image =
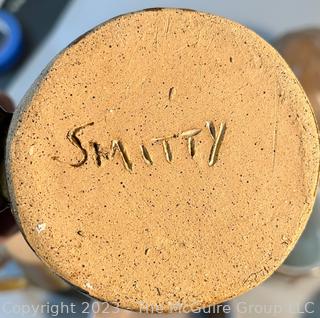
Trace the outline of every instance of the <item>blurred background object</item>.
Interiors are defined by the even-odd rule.
[[[16,73],[20,70],[24,63],[41,44],[46,38],[51,30],[54,26],[58,18],[70,0],[40,0],[0,0],[0,89],[4,89],[14,78]]]
[[[267,1],[245,0],[240,1],[228,0],[221,1],[203,0],[152,0],[108,0],[0,0],[0,9],[11,15],[21,28],[21,39],[18,56],[6,71],[0,72],[0,89],[10,96],[17,105],[23,95],[50,60],[73,40],[99,23],[121,14],[150,7],[183,7],[210,12],[235,20],[251,28],[271,43],[277,39],[276,46],[295,72],[307,92],[319,119],[320,100],[319,59],[320,0],[303,1],[299,0],[271,0]],[[114,308],[106,311],[104,305],[68,287],[47,271],[24,241],[21,235],[17,233],[11,218],[11,225],[5,225],[5,220],[11,215],[0,214],[0,230],[7,233],[0,235],[1,242],[0,257],[3,261],[0,271],[0,318],[33,317],[37,318],[52,317],[123,317],[146,316]],[[315,239],[319,232],[319,206],[315,206],[312,218],[302,239],[288,259],[286,265],[281,269],[286,275],[276,274],[254,290],[223,305],[231,307],[231,314],[222,310],[203,311],[196,314],[189,314],[188,317],[224,317],[231,318],[278,317],[285,318],[308,317],[319,317],[320,307],[320,290],[319,277],[311,269],[316,268],[320,249]],[[0,52],[7,32],[0,21]],[[315,306],[305,306],[311,301]],[[314,309],[313,313],[306,312],[310,309]]]
[[[19,23],[15,16],[4,10],[0,10],[0,69],[0,73],[3,73],[13,67],[19,60],[22,54],[22,31]]]
[[[292,69],[305,90],[314,109],[319,124],[320,122],[320,28],[311,28],[290,33],[282,37],[275,42],[275,46]]]

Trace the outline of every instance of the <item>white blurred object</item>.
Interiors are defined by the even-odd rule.
[[[276,274],[259,286],[243,295],[236,298],[231,301],[232,318],[263,318],[267,317],[280,318],[295,318],[310,317],[309,315],[313,314],[313,311],[319,311],[319,303],[314,303],[313,298],[316,293],[319,292],[319,279],[311,276],[307,277],[294,278],[278,274]]]

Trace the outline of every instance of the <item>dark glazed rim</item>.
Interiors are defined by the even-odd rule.
[[[8,131],[13,112],[14,112],[14,104],[12,100],[4,93],[0,93],[0,238],[1,242],[12,235],[18,231],[16,223],[11,211],[9,200],[8,189],[5,174],[5,144]]]
[[[48,64],[36,79],[26,93],[19,104],[17,109],[14,113],[7,136],[5,165],[6,167],[6,174],[8,189],[11,200],[11,206],[12,212],[23,236],[30,247],[39,258],[49,269],[66,282],[82,293],[99,301],[108,303],[118,308],[125,309],[137,312],[146,312],[139,307],[138,304],[134,307],[119,306],[117,303],[99,298],[95,296],[91,296],[89,292],[85,290],[81,287],[74,284],[52,270],[50,265],[45,260],[40,257],[30,244],[23,230],[20,220],[15,198],[15,192],[11,176],[11,160],[10,156],[11,148],[11,142],[14,138],[15,132],[19,125],[19,119],[21,119],[24,111],[28,108],[33,97],[45,77],[54,63],[67,49],[71,47],[91,33],[99,29],[112,21],[124,16],[141,13],[145,11],[157,11],[161,10],[184,11],[199,12],[197,13],[208,15],[213,15],[240,27],[245,28],[248,33],[251,33],[264,42],[266,46],[280,58],[283,64],[287,66],[287,71],[291,77],[296,78],[292,71],[284,60],[272,46],[253,31],[239,23],[224,17],[210,13],[187,8],[159,7],[151,8],[153,7],[131,12],[124,13],[105,21],[81,35],[73,41],[65,48],[58,53]],[[260,284],[272,275],[275,270],[271,270],[261,278],[261,280],[253,286],[250,286],[236,293],[225,295],[224,302],[242,294]],[[203,302],[197,306],[191,305],[190,307],[186,306],[189,311],[207,308],[216,304],[212,302]],[[287,247],[286,255],[283,256],[281,263],[284,261],[293,248],[301,233],[306,224],[302,224],[302,228],[294,239],[292,245]],[[171,311],[167,308],[161,308],[161,313],[172,313],[176,311]],[[309,101],[306,96],[307,101],[315,121],[315,116]],[[316,183],[313,195],[313,202],[315,198],[317,187],[317,183]],[[318,172],[317,181],[319,178],[320,162],[318,162]],[[319,130],[317,125],[318,139],[319,146]],[[299,85],[303,92],[304,91],[301,85]]]
[[[4,175],[5,155],[5,144],[8,131],[14,110],[13,102],[8,96],[3,93],[0,93],[0,173]],[[5,178],[0,180],[0,214],[9,208],[10,208],[6,191],[7,187]]]

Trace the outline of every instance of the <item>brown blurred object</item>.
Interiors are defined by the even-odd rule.
[[[0,292],[14,290],[27,287],[27,280],[23,277],[19,277],[17,278],[10,278],[3,280],[0,281]]]
[[[275,47],[283,57],[292,69],[302,85],[307,94],[310,101],[314,109],[319,126],[320,124],[320,29],[306,29],[285,35],[279,39],[274,44]]]

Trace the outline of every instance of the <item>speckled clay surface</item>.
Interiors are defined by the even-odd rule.
[[[202,307],[221,302],[249,290],[271,275],[292,249],[307,221],[314,201],[319,169],[319,143],[317,129],[309,103],[297,80],[276,51],[250,30],[226,19],[197,12],[177,10],[151,10],[119,17],[99,27],[62,52],[43,75],[24,101],[11,127],[7,153],[9,186],[15,211],[27,240],[44,262],[65,279],[96,297],[134,310],[157,305],[167,311],[179,303],[185,309]]]

